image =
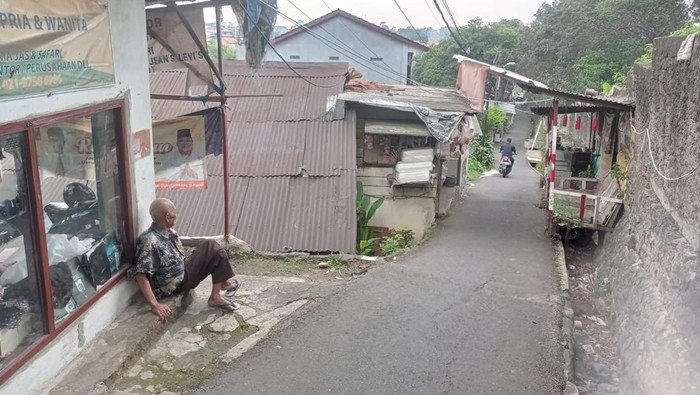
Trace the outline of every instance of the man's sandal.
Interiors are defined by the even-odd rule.
[[[215,304],[216,305],[209,304],[209,307],[221,309],[228,312],[232,312],[236,310],[240,307],[238,304],[231,302],[227,302],[229,303]]]
[[[235,285],[232,287],[226,290],[225,295],[226,298],[233,298],[240,287],[242,282],[238,279],[233,278],[235,279],[231,279],[235,282]]]

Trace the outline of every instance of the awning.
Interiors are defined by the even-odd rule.
[[[400,111],[413,112],[421,119],[427,128],[430,134],[440,142],[444,143],[448,141],[459,123],[465,116],[465,112],[434,111],[429,108],[395,101],[376,99],[369,99],[365,100],[349,100],[362,104],[375,107],[386,108]],[[345,100],[342,93],[338,100]]]
[[[402,121],[391,121],[367,120],[365,123],[365,133],[383,135],[395,135],[427,137],[432,136],[425,125],[421,123]]]
[[[546,95],[592,106],[597,106],[608,110],[629,111],[634,111],[635,107],[635,104],[633,100],[629,98],[606,96],[591,96],[558,90],[549,88],[545,88],[528,84],[518,84],[521,88],[531,93]]]

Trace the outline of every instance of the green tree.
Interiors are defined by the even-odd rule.
[[[222,56],[224,60],[236,60],[236,48],[225,44],[223,44],[222,49]],[[217,41],[211,39],[208,43],[208,50],[209,54],[212,59],[218,59]]]
[[[403,28],[399,28],[395,30],[395,33],[414,41],[423,43],[427,43],[430,39],[433,36],[438,33],[432,27],[424,28],[419,28],[414,30],[412,27],[405,27]]]
[[[655,37],[664,36],[681,27],[688,18],[688,7],[683,0],[556,0],[550,4],[544,3],[536,14],[533,23],[526,29],[521,46],[521,59],[519,71],[532,78],[542,81],[558,88],[579,92],[587,88],[599,88],[603,82],[612,83],[619,81],[621,75],[625,75],[635,60],[645,52],[646,45],[650,44]]]
[[[496,63],[501,65],[512,62],[517,63],[521,36],[525,30],[525,26],[520,20],[504,20],[489,24],[477,18],[468,22],[468,24],[455,32],[459,40],[465,47],[461,49],[453,37],[446,38],[417,59],[414,71],[414,79],[428,85],[448,87],[455,85],[458,66],[457,62],[453,59],[453,54],[462,54],[466,52],[468,56],[489,63]]]

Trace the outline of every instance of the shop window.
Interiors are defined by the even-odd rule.
[[[2,167],[0,181],[0,371],[9,363],[48,332],[47,324],[42,301],[42,292],[36,248],[37,243],[28,183],[30,170],[27,166],[30,162],[27,151],[27,133],[16,133],[0,137]]]
[[[429,143],[430,137],[410,136],[384,135],[365,134],[364,137],[363,161],[365,165],[369,165],[383,167],[393,167],[400,161],[403,150],[408,149],[432,147]]]
[[[122,277],[133,250],[132,222],[129,213],[129,188],[122,117],[122,101],[101,105],[106,111],[82,109],[65,116],[54,116],[11,125],[0,125],[0,380],[4,380],[40,350],[40,346],[56,336]]]
[[[52,278],[54,318],[58,323],[73,312],[114,276],[121,271],[126,263],[123,244],[126,239],[121,200],[126,198],[120,187],[117,157],[117,111],[105,111],[97,114],[70,119],[38,128],[35,133],[35,140],[38,162],[46,237]]]

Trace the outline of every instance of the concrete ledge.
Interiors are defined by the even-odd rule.
[[[578,391],[573,382],[575,378],[574,365],[574,341],[573,337],[574,327],[574,313],[571,304],[571,295],[566,264],[565,251],[561,242],[555,239],[553,242],[555,268],[559,277],[559,289],[563,307],[561,324],[564,362],[565,362],[564,375],[567,381],[564,394],[577,395]]]
[[[61,375],[54,380],[55,385],[46,389],[43,393],[60,395],[65,394],[101,394],[107,390],[107,386],[116,380],[124,371],[141,357],[165,331],[170,326],[168,322],[162,322],[153,314],[138,294],[135,302],[131,305],[103,332],[76,358],[75,362],[68,366]],[[180,317],[193,300],[191,293],[177,295],[163,300],[166,304],[170,306],[173,312],[170,323]]]

